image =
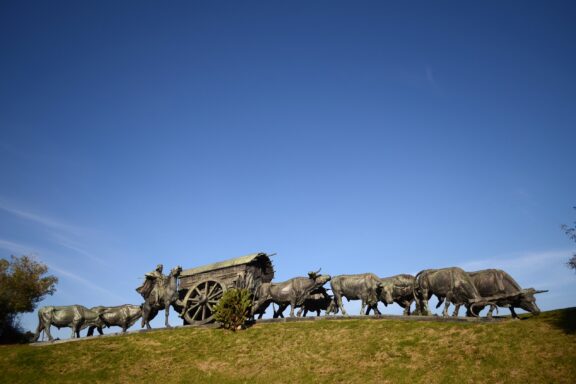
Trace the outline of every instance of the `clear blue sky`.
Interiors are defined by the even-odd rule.
[[[254,252],[274,252],[277,282],[319,268],[330,275],[371,271],[382,276],[457,265],[469,270],[491,267],[507,269],[523,286],[551,290],[537,299],[544,310],[576,305],[576,275],[563,265],[576,247],[558,228],[576,221],[576,172],[574,166],[576,132],[576,7],[572,1],[403,2],[381,1],[273,1],[91,2],[1,1],[0,10],[0,257],[32,253],[60,278],[57,293],[41,305],[111,305],[142,302],[134,290],[159,261],[168,269],[178,264],[189,268]],[[32,314],[22,317],[25,328],[35,328],[37,318]],[[396,305],[386,312],[400,313]]]

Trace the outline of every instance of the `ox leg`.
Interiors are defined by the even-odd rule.
[[[286,309],[288,305],[286,304],[278,304],[278,308],[274,313],[273,318],[284,318],[283,313],[285,309]]]
[[[410,309],[411,305],[411,301],[405,300],[407,301],[403,301],[401,304],[399,303],[404,309],[403,314],[403,316],[410,316],[411,314]]]
[[[343,306],[342,300],[342,296],[338,295],[337,296],[335,292],[334,297],[334,301],[335,299],[337,309],[340,309],[342,313],[342,315],[347,316],[347,314]]]
[[[326,311],[325,315],[329,315],[333,312],[335,314],[337,313],[337,309],[336,311],[335,306],[333,299],[326,310]]]
[[[44,326],[44,330],[48,339],[50,342],[54,340],[52,336],[51,337],[50,328],[50,323],[49,323]]]
[[[445,304],[443,312],[443,317],[447,317],[448,315],[448,308],[449,308],[452,297],[451,293],[446,296],[445,303]]]
[[[452,317],[458,317],[458,315],[461,304],[455,304],[455,307],[453,312]]]
[[[490,308],[487,314],[487,318],[492,319],[493,317],[493,312],[496,308],[497,307],[491,304],[490,307]]]
[[[375,315],[379,315],[381,314],[378,309],[377,304],[371,305],[367,304],[365,315],[369,315],[371,310],[373,310]],[[361,310],[361,314],[362,316],[362,312]]]
[[[519,319],[519,318],[515,311],[513,306],[510,306],[509,308],[513,319]]]
[[[289,316],[292,317],[290,318],[294,317],[294,312],[296,305],[296,300],[292,300],[290,304],[291,307],[290,314]]]
[[[258,299],[252,308],[252,316],[254,316],[258,313],[258,319],[262,318],[265,312],[265,311],[270,304],[269,300]]]
[[[429,309],[428,300],[424,299],[423,299],[420,304],[420,307],[421,315],[428,316],[432,315]]]
[[[406,305],[405,303],[404,306],[403,316],[409,316],[411,315],[410,310],[410,304]]]
[[[170,324],[169,323],[169,313],[170,305],[168,305],[164,308],[165,312],[165,327],[168,328],[172,328]]]
[[[417,299],[417,306],[419,310],[420,314],[420,315],[429,316],[431,315],[429,308],[428,301],[430,299],[431,295],[427,290],[423,290],[419,293],[419,297]]]
[[[44,329],[44,325],[42,321],[40,321],[37,327],[34,337],[33,341],[36,342],[38,341],[41,333]]]

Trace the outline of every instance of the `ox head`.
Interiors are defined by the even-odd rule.
[[[331,276],[329,275],[321,275],[320,273],[321,269],[317,270],[319,271],[312,272],[308,272],[308,275],[311,280],[314,280],[316,286],[320,287],[327,283],[327,282],[331,280]]]
[[[378,286],[379,294],[379,300],[386,306],[389,304],[393,304],[393,297],[394,285],[390,283],[383,283],[382,280]]]
[[[524,289],[518,292],[508,299],[513,300],[515,306],[519,307],[524,310],[533,314],[534,315],[539,315],[541,311],[536,304],[536,300],[534,295],[540,293],[548,292],[548,290],[536,290],[533,288],[527,288],[529,289]]]
[[[509,294],[503,294],[477,300],[471,301],[471,305],[470,309],[473,315],[477,316],[474,308],[478,307],[482,308],[487,305],[493,304],[493,305],[518,307],[535,315],[539,315],[541,311],[536,304],[535,294],[547,292],[549,290],[536,290],[533,288],[529,288]]]

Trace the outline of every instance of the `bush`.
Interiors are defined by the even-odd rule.
[[[250,316],[250,312],[252,305],[252,295],[249,290],[243,289],[231,288],[225,292],[214,309],[214,319],[222,324],[223,327],[234,331],[242,328]]]

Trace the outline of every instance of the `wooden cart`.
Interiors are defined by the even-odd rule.
[[[249,289],[253,294],[262,283],[271,282],[274,276],[274,271],[270,256],[265,253],[255,253],[249,255],[182,271],[179,278],[179,296],[183,306],[181,314],[186,324],[201,325],[213,321],[214,307],[227,289],[236,287]]]

